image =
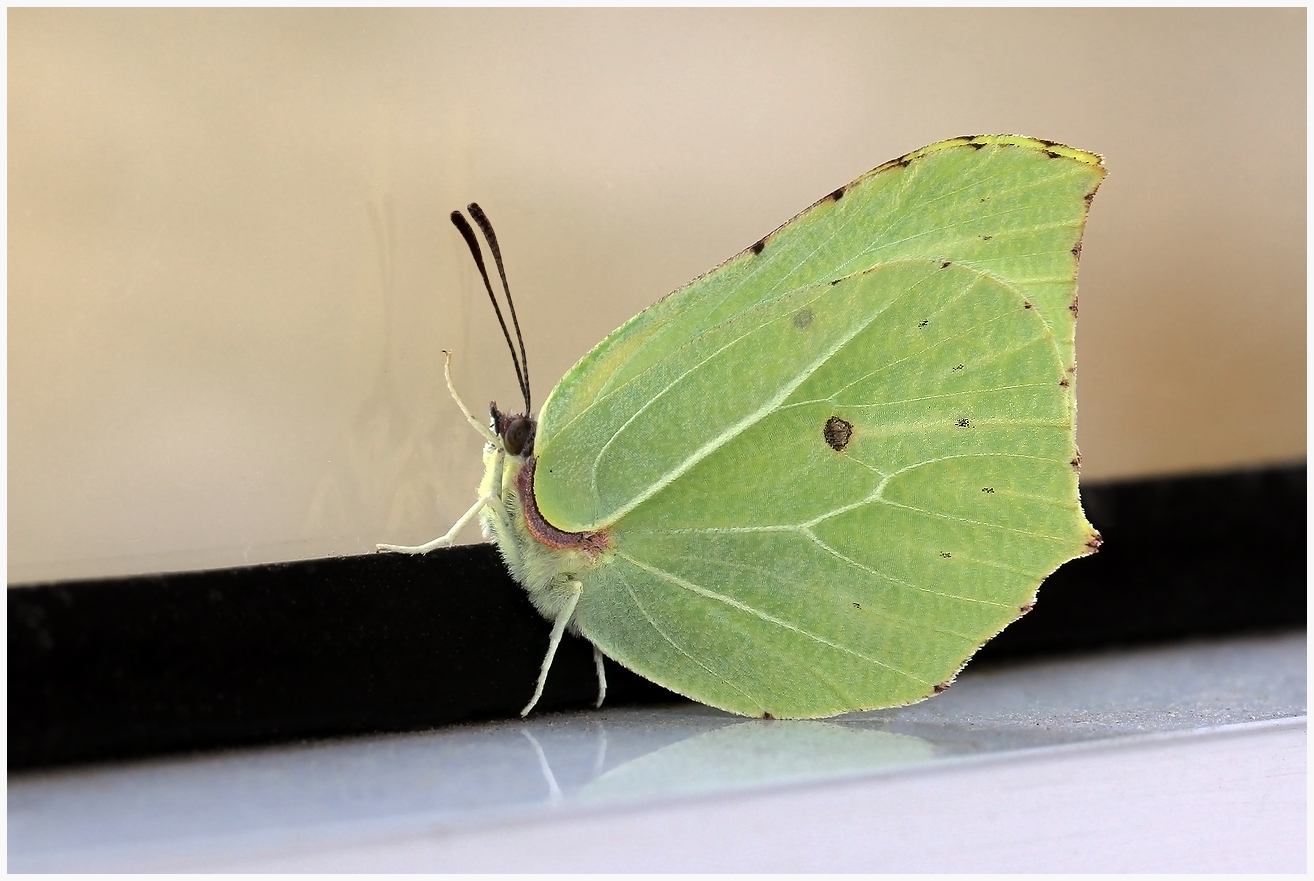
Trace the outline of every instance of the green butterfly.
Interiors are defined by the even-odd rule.
[[[380,549],[415,553],[446,545],[477,515],[553,632],[528,713],[540,696],[556,648],[567,629],[594,644],[602,703],[604,655],[675,692],[731,712],[757,717],[810,718],[912,703],[942,691],[981,645],[1031,608],[1040,582],[1065,561],[1095,551],[1100,540],[1080,508],[1075,440],[1074,347],[1077,260],[1089,204],[1105,172],[1099,155],[1015,135],[946,140],[887,163],[827,196],[743,252],[637,315],[584,356],[561,380],[533,420],[523,346],[512,351],[525,400],[524,416],[492,411],[492,432],[461,405],[487,443],[480,499],[446,536],[414,549],[380,544]],[[485,215],[469,206],[492,250],[505,287],[500,253]],[[454,211],[489,288],[474,232]]]

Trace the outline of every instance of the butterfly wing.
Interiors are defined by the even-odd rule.
[[[1057,144],[1016,136],[982,136],[944,141],[888,162],[826,197],[754,245],[635,316],[600,343],[565,375],[541,410],[539,437],[549,437],[593,406],[599,398],[633,378],[706,329],[769,298],[812,283],[839,278],[888,261],[907,258],[948,259],[1007,280],[1038,309],[1051,328],[1068,367],[1073,365],[1075,278],[1080,239],[1090,201],[1105,173],[1099,156]]]
[[[544,406],[536,448],[535,494],[543,517],[563,530],[608,530],[614,549],[584,574],[575,625],[607,654],[658,683],[715,706],[745,714],[804,717],[911,702],[947,682],[977,647],[1028,608],[1040,581],[1064,561],[1085,552],[1094,534],[1082,515],[1077,493],[1071,379],[1075,256],[1090,195],[1103,172],[1094,156],[1021,139],[959,139],[883,166],[622,327],[571,371]]]

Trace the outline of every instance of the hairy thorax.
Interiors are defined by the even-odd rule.
[[[495,541],[510,572],[526,589],[536,609],[548,620],[554,620],[572,594],[570,584],[575,581],[587,586],[587,572],[602,561],[612,546],[607,532],[585,533],[566,533],[549,524],[538,511],[533,494],[534,456],[513,455],[487,444],[484,454],[485,473],[480,489],[481,495],[501,498],[498,508],[486,507],[480,517],[484,536]],[[577,632],[572,621],[570,631]]]

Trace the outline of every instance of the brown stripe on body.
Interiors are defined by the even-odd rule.
[[[516,488],[522,503],[526,525],[531,535],[542,544],[553,549],[581,551],[593,559],[612,546],[607,531],[573,533],[562,531],[545,520],[538,508],[533,490],[533,480],[536,464],[536,457],[531,456],[525,462],[516,476]]]

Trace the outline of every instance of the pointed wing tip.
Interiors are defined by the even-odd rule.
[[[1023,147],[1045,152],[1055,158],[1068,158],[1098,169],[1102,175],[1106,170],[1103,164],[1103,155],[1071,147],[1056,141],[1013,134],[988,134],[956,137],[932,144],[904,155],[894,162],[905,165],[916,158],[944,149],[962,146],[969,146],[979,149],[989,145]]]

